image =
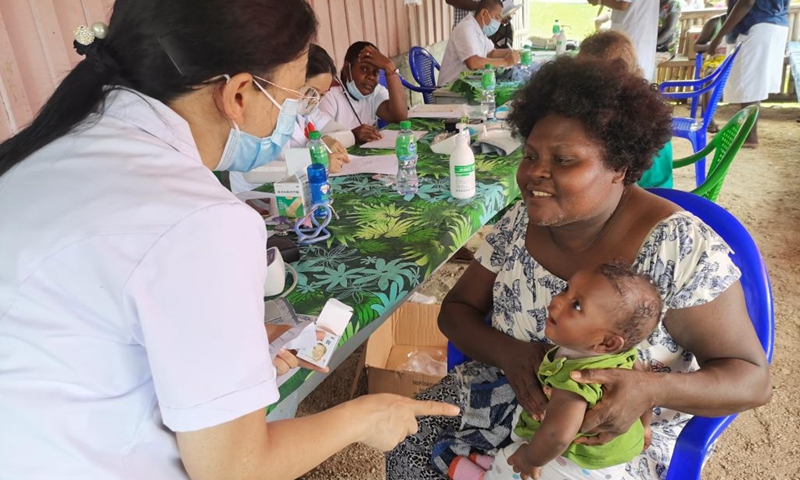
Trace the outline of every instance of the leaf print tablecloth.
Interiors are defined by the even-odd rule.
[[[480,78],[468,77],[464,77],[454,80],[450,87],[450,91],[463,95],[470,104],[481,104],[482,88]],[[522,82],[508,81],[501,81],[497,83],[495,91],[495,102],[497,106],[503,105],[512,98],[518,89],[522,86]]]
[[[404,298],[426,279],[488,221],[517,199],[520,193],[515,180],[516,168],[522,156],[521,148],[508,157],[476,155],[477,194],[470,200],[456,200],[449,193],[449,157],[431,152],[429,144],[436,131],[442,131],[442,121],[414,119],[412,129],[431,131],[418,144],[418,160],[417,169],[420,181],[419,191],[415,195],[401,196],[394,189],[365,174],[332,178],[334,205],[340,218],[331,222],[329,228],[333,237],[327,241],[301,248],[301,259],[293,264],[298,274],[298,285],[288,298],[298,313],[317,315],[328,298],[334,297],[354,308],[354,315],[341,340],[340,345],[371,322],[385,319]],[[281,399],[293,393],[312,372],[302,369],[280,387]],[[349,152],[358,155],[389,153],[385,150],[365,150],[355,147]]]

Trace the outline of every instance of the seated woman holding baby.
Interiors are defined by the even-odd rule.
[[[647,82],[623,65],[595,59],[562,57],[544,66],[515,99],[509,122],[524,141],[525,153],[516,175],[523,199],[496,224],[464,274],[444,300],[438,325],[459,349],[474,359],[454,369],[441,381],[418,395],[459,405],[463,414],[456,418],[423,418],[418,432],[387,455],[387,479],[442,479],[454,458],[474,454],[494,455],[511,442],[512,422],[517,405],[535,419],[543,419],[548,400],[536,376],[545,354],[552,346],[544,334],[548,319],[548,306],[576,272],[619,260],[651,278],[664,305],[654,332],[638,345],[638,356],[645,369],[604,369],[573,372],[573,380],[602,386],[603,398],[586,412],[579,432],[589,435],[575,442],[603,445],[625,432],[647,412],[652,410],[650,446],[625,465],[620,478],[630,480],[663,478],[678,434],[692,415],[721,416],[765,405],[772,393],[768,364],[749,319],[737,270],[725,241],[699,219],[678,206],[635,185],[670,135],[671,110]],[[476,409],[477,388],[500,386],[507,382],[508,398],[487,398],[483,409]],[[484,421],[467,435],[461,433]]]

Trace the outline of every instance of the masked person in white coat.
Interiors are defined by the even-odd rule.
[[[245,171],[275,159],[291,134],[305,76],[308,46],[317,26],[312,9],[304,0],[116,0],[109,25],[78,29],[75,46],[86,57],[67,75],[30,125],[0,145],[0,444],[0,475],[4,478],[165,479],[294,479],[350,443],[363,442],[386,451],[416,428],[415,414],[455,414],[456,407],[387,395],[365,396],[310,417],[266,423],[265,407],[278,400],[276,364],[284,368],[298,362],[289,354],[271,360],[263,323],[266,231],[261,217],[219,184],[211,170],[230,169]]]
[[[292,134],[286,147],[291,148],[302,148],[308,146],[308,132],[318,130],[323,134],[322,138],[329,150],[329,173],[335,173],[341,171],[343,164],[350,163],[346,148],[354,144],[355,140],[351,131],[335,122],[326,114],[319,109],[319,103],[328,93],[336,73],[336,67],[333,60],[322,47],[312,44],[309,48],[305,84],[300,90],[306,97],[300,107]],[[251,183],[243,172],[229,172],[231,190],[234,194],[259,188],[261,184]]]
[[[469,71],[482,69],[488,64],[494,67],[513,66],[519,62],[519,52],[511,49],[496,49],[489,37],[495,34],[501,25],[503,10],[503,2],[499,0],[480,0],[474,15],[467,15],[453,30],[447,44],[441,66],[441,70],[437,82],[441,86],[453,81],[464,71]]]
[[[350,129],[359,144],[382,138],[377,126],[379,118],[388,123],[406,121],[408,113],[406,92],[400,80],[399,71],[393,61],[380,52],[375,45],[363,40],[352,44],[346,52],[339,84],[331,88],[329,94],[320,102],[320,111],[329,116],[336,122]],[[386,87],[378,82],[382,70],[386,80]]]

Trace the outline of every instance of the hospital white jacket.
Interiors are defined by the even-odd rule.
[[[261,217],[223,188],[201,161],[187,122],[164,104],[132,91],[118,90],[109,94],[103,115],[94,116],[74,132],[41,149],[0,178],[0,458],[0,479],[186,479],[173,432],[192,431],[218,425],[267,406],[279,399],[263,324],[266,232]]]

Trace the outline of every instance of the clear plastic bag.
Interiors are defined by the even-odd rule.
[[[444,349],[438,349],[432,352],[426,351],[413,351],[408,353],[406,361],[398,366],[396,370],[403,371],[407,371],[421,373],[427,375],[444,377],[447,372],[446,355]]]

